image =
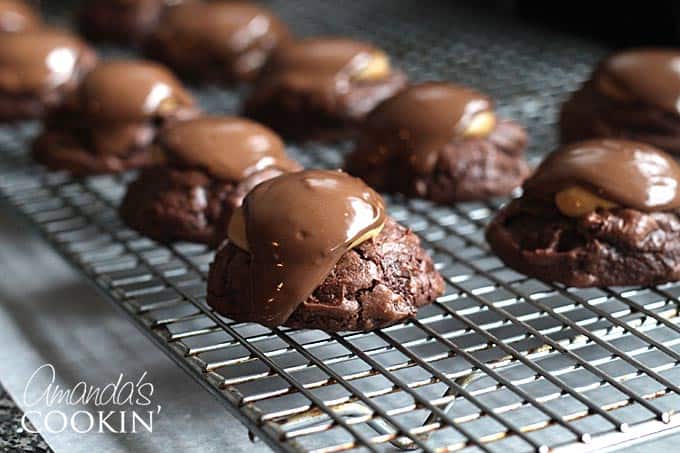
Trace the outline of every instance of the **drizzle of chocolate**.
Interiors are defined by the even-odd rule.
[[[264,79],[269,83],[292,87],[304,91],[334,93],[347,91],[352,78],[368,66],[376,54],[380,52],[376,47],[364,42],[341,38],[322,37],[298,40],[281,47],[275,51],[266,69]]]
[[[228,181],[241,181],[252,174],[268,168],[275,168],[285,171],[299,170],[299,165],[286,155],[284,144],[279,136],[269,129],[255,122],[242,118],[226,116],[205,116],[175,124],[161,133],[158,140],[169,162],[191,167],[198,167],[205,170],[215,178]]]
[[[346,252],[379,232],[385,221],[385,207],[382,198],[362,181],[339,171],[310,170],[286,174],[259,184],[244,198],[243,211],[247,240],[251,255],[251,300],[243,302],[242,308],[251,318],[271,327],[283,324],[300,304],[305,301],[323,281]]]
[[[614,89],[635,101],[658,107],[667,112],[680,114],[680,51],[668,49],[634,49],[613,54],[601,62],[596,71],[594,78],[596,86],[606,94],[606,87],[602,87],[608,83],[615,85]]]
[[[480,113],[493,110],[493,103],[490,98],[471,89],[449,83],[439,82],[427,82],[411,86],[385,101],[369,114],[361,131],[360,140],[368,140],[375,145],[378,159],[383,159],[388,155],[397,155],[409,163],[416,173],[429,174],[436,163],[437,151],[456,138],[462,137],[473,118]]]
[[[68,32],[50,28],[43,28],[17,33],[6,33],[0,35],[0,89],[9,93],[44,92],[69,83],[80,76],[80,66],[81,58],[86,54],[93,60],[92,53],[87,45],[76,36]]]
[[[173,112],[179,108],[193,106],[194,100],[170,71],[158,64],[141,60],[110,60],[100,64],[84,78],[79,91],[79,101],[83,112],[100,120],[107,120],[115,122],[129,122],[143,120]]]
[[[182,52],[191,46],[195,52],[209,53],[214,58],[226,61],[234,61],[239,70],[244,73],[255,70],[263,64],[269,52],[283,42],[287,41],[290,36],[286,25],[268,10],[256,4],[245,2],[190,2],[170,8],[164,16],[160,25],[155,33],[164,39],[182,39]]]
[[[597,139],[575,143],[564,147],[548,156],[524,185],[525,197],[552,200],[556,193],[573,186],[582,186],[599,197],[625,207],[647,212],[674,210],[680,208],[680,165],[669,155],[649,145],[625,140]]]
[[[0,0],[0,32],[20,32],[30,30],[34,30],[42,26],[42,21],[36,10],[32,8],[29,4],[21,0]]]

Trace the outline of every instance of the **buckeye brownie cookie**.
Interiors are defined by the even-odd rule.
[[[79,12],[78,23],[80,31],[87,39],[94,41],[106,41],[121,44],[130,44],[139,45],[156,26],[161,16],[170,3],[175,3],[168,0],[85,0]]]
[[[192,80],[229,83],[251,80],[257,76],[270,54],[280,45],[289,40],[290,36],[287,26],[270,11],[253,3],[216,1],[212,2],[191,2],[169,9],[147,41],[147,54],[163,62],[180,74]]]
[[[560,119],[561,139],[563,143],[592,138],[622,138],[648,143],[669,152],[680,153],[680,70],[680,51],[668,49],[639,49],[620,52],[612,55],[600,62],[590,79],[563,105]]]
[[[509,266],[523,273],[548,281],[555,281],[578,287],[617,285],[648,285],[680,279],[680,166],[673,158],[652,146],[636,142],[612,139],[598,139],[571,144],[551,154],[525,183],[523,196],[503,208],[489,226],[486,235],[493,251]]]
[[[380,102],[396,93],[405,86],[406,78],[404,73],[391,67],[388,57],[383,51],[367,43],[341,38],[310,38],[294,42],[278,49],[273,55],[243,106],[245,115],[268,125],[286,137],[294,139],[337,139],[352,136],[361,120]]]
[[[84,78],[78,89],[67,103],[47,115],[43,130],[34,143],[33,152],[35,159],[53,170],[65,170],[75,175],[82,175],[117,172],[153,164],[151,144],[160,129],[165,125],[194,117],[199,113],[192,97],[172,74],[163,67],[154,63],[136,60],[111,60],[100,64]]]
[[[362,178],[372,187],[381,191],[402,193],[408,196],[427,198],[442,203],[483,199],[508,193],[521,184],[529,171],[523,156],[528,139],[522,126],[512,121],[497,119],[491,99],[476,91],[449,83],[428,82],[411,86],[381,104],[367,116],[360,130],[357,146],[347,159],[346,168],[348,172]]]
[[[257,184],[287,171],[300,170],[300,166],[286,156],[284,144],[278,136],[267,128],[249,120],[233,117],[201,117],[176,124],[167,128],[159,134],[155,148],[157,154],[166,165],[146,169],[129,186],[120,208],[121,217],[131,227],[160,242],[182,240],[206,243],[216,246],[225,238],[231,214],[236,207],[240,206],[245,195]]]
[[[54,107],[62,103],[67,96],[75,90],[83,75],[93,68],[96,62],[96,53],[77,37],[67,32],[49,28],[44,28],[16,33],[0,33],[0,121],[12,121],[36,118],[42,116],[48,108]]]
[[[26,2],[21,0],[0,0],[0,33],[13,32],[18,32],[37,29],[43,26],[42,20],[38,12]]]
[[[419,307],[430,303],[444,290],[444,283],[416,235],[387,216],[382,198],[360,180],[339,171],[310,170],[301,172],[288,173],[260,184],[247,195],[242,206],[234,212],[228,230],[228,238],[218,251],[209,271],[207,302],[218,312],[235,320],[257,322],[270,327],[284,325],[297,328],[312,328],[330,331],[376,329],[414,316]]]

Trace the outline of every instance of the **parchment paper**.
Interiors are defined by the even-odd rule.
[[[263,442],[253,444],[249,441],[246,428],[229,414],[224,408],[161,352],[78,275],[21,219],[0,206],[0,382],[23,410],[36,410],[43,414],[52,410],[62,411],[69,417],[80,409],[92,412],[102,409],[91,404],[47,404],[43,400],[34,406],[25,407],[41,396],[47,382],[47,373],[40,373],[29,389],[25,402],[24,390],[31,375],[43,364],[52,364],[56,372],[56,384],[65,389],[72,387],[80,380],[99,388],[116,381],[121,373],[129,380],[137,380],[146,372],[146,382],[153,384],[152,407],[161,406],[161,410],[153,419],[153,432],[149,433],[142,427],[135,433],[77,433],[70,428],[61,433],[48,433],[44,428],[39,430],[50,446],[57,452],[164,452],[171,451],[194,452],[271,451]],[[86,418],[78,417],[76,428],[84,429],[88,424]],[[54,431],[59,429],[59,417],[53,417]],[[137,407],[139,413],[146,409]]]

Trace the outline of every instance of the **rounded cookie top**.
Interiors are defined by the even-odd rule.
[[[416,171],[429,172],[436,162],[436,153],[441,147],[457,138],[483,137],[492,131],[495,125],[495,117],[493,113],[493,101],[488,97],[472,89],[445,82],[428,82],[411,86],[383,102],[368,115],[360,132],[360,138],[377,144],[378,152],[402,154],[412,165]]]
[[[37,11],[24,1],[20,0],[0,0],[0,32],[16,32],[36,29],[42,27],[42,21]]]
[[[163,17],[155,33],[158,37],[166,39],[172,43],[179,40],[182,46],[201,52],[209,51],[214,55],[220,55],[227,59],[236,59],[241,73],[257,69],[263,64],[268,52],[287,39],[290,35],[286,25],[267,9],[252,3],[242,2],[189,2],[169,9]]]
[[[89,58],[88,65],[94,62],[94,53],[82,40],[68,32],[49,28],[45,28],[17,33],[10,33],[0,36],[0,90],[12,93],[39,93],[56,88],[67,83],[80,76],[82,59],[86,54]]]
[[[525,197],[556,199],[559,208],[566,214],[584,214],[599,207],[621,206],[647,212],[680,209],[680,166],[671,156],[647,144],[624,140],[604,139],[597,139],[575,143],[564,147],[551,154],[524,184]]]
[[[84,78],[79,90],[79,101],[83,112],[100,119],[122,122],[142,120],[157,116],[164,116],[184,107],[194,107],[195,100],[169,70],[159,64],[140,60],[111,60],[100,64]]]
[[[619,52],[608,57],[599,64],[594,76],[595,85],[598,90],[605,95],[622,101],[639,102],[657,107],[667,112],[680,114],[680,51],[671,49],[652,48],[648,49],[636,49]]]
[[[276,168],[286,171],[298,169],[298,164],[286,156],[284,143],[279,136],[269,129],[255,122],[243,118],[224,116],[206,116],[182,122],[165,129],[158,138],[168,161],[201,168],[217,178],[229,181],[240,181],[252,174],[267,168]]]
[[[378,235],[385,223],[386,216],[384,202],[380,196],[360,180],[339,171],[309,170],[300,172],[288,173],[261,183],[246,196],[242,208],[233,214],[229,228],[229,240],[235,245],[251,254],[252,262],[250,273],[253,280],[251,300],[243,301],[242,309],[247,313],[247,317],[268,326],[282,325],[295,310],[324,280],[341,257],[349,250]]]
[[[351,82],[357,80],[377,80],[387,77],[390,73],[389,60],[385,53],[376,47],[368,43],[344,38],[322,37],[302,39],[283,46],[274,53],[265,75],[265,79],[286,86],[312,92],[322,92],[328,90],[343,92],[347,91]]]

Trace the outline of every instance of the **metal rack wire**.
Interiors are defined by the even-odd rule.
[[[318,331],[265,328],[256,324],[236,323],[214,314],[205,303],[205,275],[213,253],[197,244],[159,245],[124,227],[114,210],[131,175],[107,176],[78,181],[61,174],[49,174],[29,161],[26,151],[36,124],[0,128],[0,197],[24,214],[47,239],[165,352],[216,397],[257,436],[277,450],[329,452],[350,450],[505,451],[589,450],[680,426],[680,417],[672,415],[680,405],[680,366],[679,283],[654,287],[575,289],[530,279],[504,267],[483,242],[483,227],[502,201],[444,206],[396,197],[388,198],[391,215],[420,234],[448,283],[446,294],[411,321],[369,333],[330,334]],[[415,79],[453,79],[496,95],[501,113],[527,124],[532,138],[531,159],[551,149],[556,109],[564,95],[577,86],[604,49],[550,32],[516,24],[447,2],[365,1],[340,6],[334,1],[283,0],[270,3],[300,34],[342,33],[372,40],[393,54],[396,62]],[[291,152],[306,166],[337,167],[350,144],[291,146]],[[195,90],[206,109],[218,112],[234,112],[240,96],[237,92],[212,87]]]

